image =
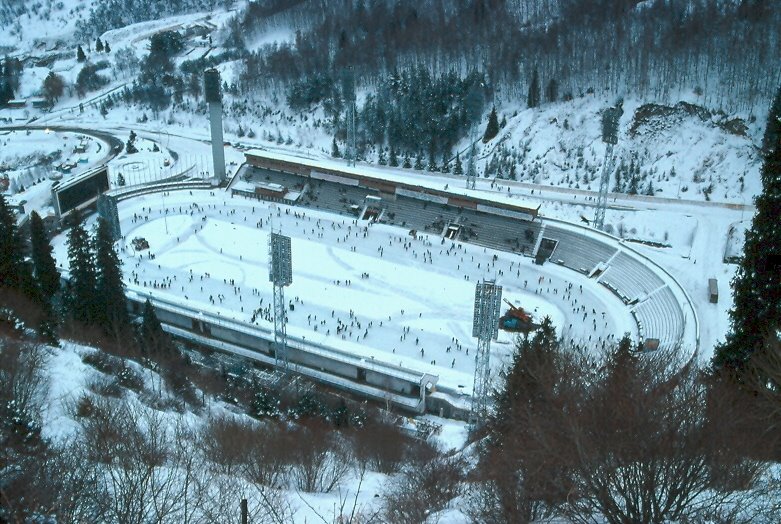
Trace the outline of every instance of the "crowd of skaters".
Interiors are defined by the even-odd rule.
[[[339,216],[327,218],[300,208],[249,201],[236,197],[156,207],[143,206],[131,216],[133,225],[171,215],[188,215],[194,219],[186,232],[178,231],[177,243],[202,232],[212,218],[236,224],[249,224],[258,229],[281,229],[284,234],[309,240],[330,242],[350,251],[388,258],[400,265],[426,265],[426,269],[452,275],[452,265],[465,280],[497,279],[498,283],[542,296],[567,314],[568,326],[560,326],[562,332],[574,345],[595,342],[604,345],[614,339],[609,314],[588,304],[602,304],[591,294],[584,295],[583,286],[559,277],[545,276],[529,279],[528,275],[533,271],[518,255],[502,254],[428,234],[384,233],[375,235],[369,223]],[[464,332],[461,338],[440,332],[434,333],[430,327],[446,319],[429,309],[406,313],[403,307],[389,314],[386,307],[382,318],[374,308],[346,311],[323,307],[329,300],[321,291],[313,291],[312,304],[307,307],[299,296],[288,299],[286,306],[289,324],[288,332],[298,334],[295,328],[310,330],[327,341],[333,337],[404,356],[408,365],[411,358],[436,366],[437,358],[451,368],[462,368],[471,373],[474,363],[476,341]],[[166,274],[160,264],[154,263],[156,246],[152,245],[148,252],[126,253],[136,260],[128,278],[133,284],[155,290],[180,291],[185,300],[211,304],[217,314],[252,324],[273,323],[272,285],[258,289],[236,279],[212,277],[209,272],[194,272],[191,267],[183,274]],[[336,287],[352,286],[354,277],[370,281],[371,267],[349,269],[329,282]],[[241,252],[236,258],[243,260]]]

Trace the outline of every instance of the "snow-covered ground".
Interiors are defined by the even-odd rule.
[[[434,234],[413,241],[404,230],[382,225],[355,224],[351,219],[320,212],[233,198],[222,192],[178,192],[137,197],[120,205],[124,238],[120,244],[127,286],[249,323],[270,327],[267,240],[271,225],[293,238],[294,283],[285,292],[296,308],[289,313],[289,333],[366,356],[438,375],[441,384],[468,394],[472,389],[475,340],[470,336],[474,284],[481,278],[496,278],[504,287],[504,297],[540,316],[549,314],[564,336],[585,342],[637,329],[626,307],[603,287],[557,265],[534,266],[526,258],[467,245],[444,243]],[[692,300],[700,322],[700,361],[704,364],[729,327],[730,283],[736,266],[722,263],[725,252],[740,253],[742,233],[754,212],[750,201],[760,191],[758,145],[764,127],[748,115],[712,115],[706,119],[679,109],[670,117],[638,117],[638,110],[645,102],[627,97],[616,150],[619,165],[635,160],[642,193],[650,180],[656,197],[612,195],[605,223],[618,237],[659,245],[629,244],[677,278]],[[498,118],[507,117],[507,126],[488,144],[480,145],[478,171],[483,175],[494,157],[514,159],[518,182],[480,177],[475,194],[484,198],[541,206],[541,215],[579,223],[592,219],[605,147],[600,138],[600,111],[616,102],[591,94],[531,110],[522,102],[497,96]],[[153,32],[203,20],[221,26],[234,13],[221,11],[174,17],[113,30],[101,36],[114,50],[108,55],[87,50],[89,61],[109,60],[109,85],[80,99],[70,88],[50,113],[31,108],[0,110],[0,117],[18,123],[67,124],[108,131],[125,142],[131,130],[137,132],[140,154],[119,156],[110,163],[113,185],[121,172],[128,186],[188,170],[207,176],[212,171],[207,116],[195,108],[191,113],[168,110],[157,116],[142,108],[117,105],[104,118],[99,102],[134,79],[113,67],[115,51],[127,48],[143,59]],[[320,106],[303,116],[290,113],[280,92],[250,103],[250,112],[233,115],[231,97],[226,97],[225,140],[302,156],[327,165],[344,165],[329,158],[332,134]],[[53,5],[49,22],[24,17],[0,35],[0,47],[21,58],[54,60],[47,66],[26,66],[17,98],[36,96],[50,69],[72,84],[82,66],[75,61],[74,23],[87,12],[92,0],[67,0]],[[75,133],[0,132],[0,163],[17,163],[7,175],[26,188],[11,199],[43,214],[51,214],[49,169],[16,161],[28,155],[63,151],[62,160],[76,161],[78,173],[104,158],[106,144],[89,138],[85,154],[72,155]],[[95,372],[79,359],[86,349],[69,344],[52,355],[52,382],[43,430],[46,437],[65,438],[77,427],[69,411]],[[359,163],[359,168],[374,174],[453,190],[463,187],[463,179],[441,174],[379,168]],[[314,510],[327,516],[339,502],[336,495],[289,494],[297,501],[296,522],[319,520]],[[443,449],[462,449],[467,438],[464,423],[435,419],[444,425],[438,439]],[[365,480],[358,503],[375,507],[389,477],[372,473]],[[495,369],[506,363],[512,349],[512,337],[502,332],[490,355]],[[294,39],[287,28],[276,27],[254,37],[250,47]],[[190,43],[176,63],[218,51]],[[229,177],[243,160],[242,151],[226,146]],[[708,302],[707,278],[719,279],[720,303]],[[218,66],[227,83],[236,80],[239,65],[230,62]],[[745,134],[726,131],[728,121],[738,116],[748,124]],[[151,250],[135,254],[129,241],[138,236],[148,239]],[[345,498],[353,497],[358,479],[347,479],[340,487]],[[64,234],[55,240],[57,260],[66,265]],[[734,205],[708,203],[702,190],[714,185],[710,200]],[[237,134],[240,127],[258,134],[253,138]],[[453,512],[440,519],[444,522],[464,517]],[[694,104],[703,103],[692,94],[682,100]],[[587,318],[572,309],[586,304]],[[731,227],[740,231],[727,246]]]
[[[731,118],[742,117],[749,122],[748,115],[726,115],[715,112],[697,112],[698,107],[685,105],[703,103],[694,94],[667,107],[645,106],[645,102],[629,98],[623,101],[624,112],[619,124],[619,141],[615,148],[616,164],[627,169],[634,163],[639,180],[637,192],[644,193],[652,182],[654,196],[706,200],[703,190],[714,184],[709,199],[716,201],[740,202],[758,193],[760,158],[755,146],[761,131],[756,124],[745,128],[744,135],[730,125]],[[540,184],[597,191],[606,147],[601,138],[601,112],[615,102],[591,94],[565,102],[547,104],[535,109],[518,108],[517,103],[509,102],[499,109],[507,118],[507,124],[495,139],[484,145],[479,152],[484,161],[481,167],[484,172],[493,157],[510,157],[517,163],[517,180]],[[616,186],[615,177],[611,175],[609,189]],[[623,178],[624,188],[627,183],[626,173]]]
[[[549,315],[564,337],[581,343],[600,342],[607,336],[627,332],[636,337],[636,325],[624,304],[608,290],[592,281],[581,281],[575,273],[554,265],[534,266],[528,258],[460,243],[446,242],[436,235],[423,235],[414,240],[403,229],[357,221],[326,213],[201,191],[181,191],[135,198],[119,204],[124,239],[120,247],[129,289],[141,288],[167,299],[247,323],[272,327],[272,289],[268,281],[268,234],[271,228],[293,237],[293,283],[286,291],[286,297],[296,308],[289,312],[288,333],[363,356],[438,375],[442,386],[471,393],[476,341],[471,336],[474,285],[480,279],[494,279],[504,287],[504,297],[531,312],[537,320]],[[513,350],[513,336],[503,332],[492,346],[492,360],[496,368],[506,363]],[[150,251],[135,252],[131,241],[139,236],[150,243]],[[65,250],[60,236],[57,259],[65,265]]]
[[[94,397],[94,385],[109,378],[83,361],[84,356],[96,352],[95,349],[72,343],[65,343],[59,348],[47,349],[46,370],[48,387],[42,408],[42,436],[56,445],[65,445],[82,431],[81,420],[76,414],[79,401],[84,397]],[[340,500],[347,500],[349,509],[355,503],[358,510],[374,512],[383,504],[380,495],[385,492],[391,476],[367,470],[362,479],[356,469],[351,468],[332,493],[306,493],[289,486],[274,487],[273,491],[277,492],[289,503],[294,522],[315,522],[319,520],[318,515],[338,515]],[[162,379],[158,374],[131,361],[126,361],[126,365],[142,377],[147,398],[129,390],[123,390],[122,400],[142,421],[145,413],[159,418],[164,427],[172,430],[180,423],[195,431],[201,431],[211,418],[225,417],[243,419],[246,423],[257,424],[253,419],[235,413],[233,407],[211,397],[206,404],[208,416],[200,416],[190,411],[179,413],[171,411],[160,412],[149,405],[148,392],[168,398],[170,393],[161,387]],[[443,431],[433,441],[445,450],[462,447],[465,440],[465,424],[429,417],[443,425]],[[255,486],[235,475],[245,494],[234,493],[237,505],[242,496],[250,498],[251,507],[258,502],[254,500]],[[199,453],[193,442],[186,442],[192,454]]]
[[[8,190],[9,202],[18,204],[25,200],[26,211],[35,210],[44,216],[51,211],[51,185],[58,180],[66,180],[101,163],[108,153],[108,144],[94,137],[77,133],[46,130],[31,130],[29,131],[0,131],[0,166],[5,166],[0,176],[8,179]]]
[[[636,244],[631,245],[658,262],[675,276],[693,298],[701,320],[701,358],[706,359],[716,342],[723,337],[728,325],[726,312],[731,304],[728,287],[735,266],[722,264],[730,224],[749,220],[753,211],[750,207],[720,205],[710,202],[695,202],[618,194],[612,196],[605,221],[613,233],[624,238],[656,242],[667,247],[652,247]],[[359,165],[360,170],[373,175],[429,185],[441,189],[447,185],[449,191],[460,191],[487,198],[536,207],[541,204],[541,215],[580,223],[582,218],[593,219],[595,196],[587,191],[481,178],[474,193],[463,188],[463,179],[439,174],[421,174],[408,170]],[[139,166],[138,177],[125,176],[129,185],[156,172],[162,177],[167,172],[179,172],[191,166],[204,174],[211,173],[210,150],[205,129],[185,131],[155,124],[140,125],[105,122],[100,127],[125,141],[131,129],[136,131],[141,152],[134,155],[123,155],[112,161],[111,168],[114,181],[121,167]],[[431,365],[430,361],[437,360],[437,366],[448,368],[454,357],[430,355],[432,350],[426,350],[423,356],[417,353],[417,365]],[[706,289],[708,277],[719,278],[721,294],[719,305],[708,304]],[[39,201],[25,197],[29,208],[48,213],[49,187],[40,190]],[[233,147],[226,147],[229,174],[233,173],[244,155]],[[341,162],[330,159],[317,159],[322,165],[344,167]],[[459,332],[451,330],[450,334],[440,333],[440,341],[459,336]],[[265,239],[259,237],[255,242],[265,254]],[[393,347],[386,345],[380,349],[392,356]],[[573,280],[578,277],[566,272],[560,278]],[[149,152],[153,142],[158,145],[159,153]],[[161,165],[165,158],[171,158],[171,167]],[[471,380],[458,380],[458,384],[471,385]],[[358,268],[365,267],[362,262],[349,262]],[[7,147],[3,151],[18,151],[16,147]],[[473,289],[474,279],[464,289]],[[28,193],[44,185],[30,187]],[[466,296],[472,291],[461,291]],[[358,276],[366,270],[357,270]],[[311,161],[314,155],[306,154]]]

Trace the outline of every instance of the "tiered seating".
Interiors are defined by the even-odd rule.
[[[623,253],[619,253],[610,263],[608,270],[600,278],[600,282],[606,285],[613,290],[627,303],[631,302],[653,292],[664,284],[661,278],[639,261]]]
[[[558,243],[549,259],[576,271],[589,275],[599,264],[610,261],[610,265],[599,281],[614,291],[627,303],[651,295],[632,309],[632,313],[638,323],[641,339],[658,338],[662,349],[672,349],[679,345],[684,331],[683,313],[674,295],[659,276],[639,261],[595,237],[560,227],[548,222],[543,236]],[[382,205],[385,209],[382,222],[439,235],[447,224],[457,222],[465,228],[460,240],[495,249],[531,255],[539,237],[542,227],[540,222],[531,222],[433,203],[400,196],[395,199],[384,199]],[[300,188],[309,182],[310,192],[297,204],[348,215],[353,215],[352,205],[363,206],[366,196],[373,193],[369,190],[321,180],[311,180],[297,175],[263,170],[251,170],[251,174],[260,180],[282,184],[290,188]],[[527,238],[526,230],[533,232]]]
[[[607,261],[618,250],[614,247],[610,246],[594,238],[548,224],[544,237],[559,241],[550,259],[550,260],[585,274],[589,274],[597,264]]]
[[[651,297],[634,308],[634,313],[638,321],[642,339],[655,338],[660,341],[659,349],[676,349],[683,335],[684,321],[680,306],[671,290],[666,286],[655,293]]]
[[[304,197],[303,204],[309,207],[331,211],[334,211],[345,214],[350,214],[350,206],[357,205],[362,207],[367,193],[365,189],[349,186],[340,186],[335,184],[313,180],[310,183],[310,192]]]
[[[422,201],[405,197],[397,197],[396,201],[390,200],[384,201],[383,206],[387,209],[382,222],[408,228],[440,234],[446,224],[455,220],[459,216],[457,209],[430,202],[426,203]]]
[[[298,175],[256,168],[254,167],[249,167],[246,172],[254,178],[261,181],[268,182],[277,183],[289,188],[293,188],[297,186],[301,186],[306,182],[306,178]]]
[[[440,234],[446,225],[456,221],[466,228],[460,239],[491,248],[530,255],[534,249],[541,226],[540,222],[531,222],[479,212],[467,209],[459,209],[446,205],[399,196],[394,200],[384,200],[382,205],[385,209],[382,222],[436,234]],[[260,180],[284,185],[291,188],[299,187],[308,182],[310,186],[310,192],[298,203],[304,206],[327,210],[344,214],[351,214],[350,205],[362,206],[366,195],[371,193],[368,190],[320,180],[308,180],[301,176],[273,171],[251,168],[248,173]],[[532,231],[532,236],[527,238],[526,229]]]
[[[483,246],[500,250],[517,252],[529,255],[533,252],[541,227],[540,222],[532,222],[483,213],[478,214],[473,220],[477,225],[476,230],[478,237],[472,241]],[[531,231],[531,236],[527,238],[526,231]]]

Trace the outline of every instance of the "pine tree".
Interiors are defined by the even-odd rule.
[[[475,144],[473,143],[470,149],[470,154],[467,166],[467,177],[472,178],[477,176],[476,162],[477,158],[477,154]]]
[[[442,165],[441,169],[442,173],[450,173],[450,167],[448,158],[448,154],[447,152],[443,152],[442,159]]]
[[[423,156],[420,150],[416,156],[414,167],[415,170],[423,170],[424,167],[423,162]]]
[[[406,169],[410,169],[412,166],[409,154],[408,152],[405,152],[403,161],[402,166],[402,167]]]
[[[31,255],[33,266],[33,273],[37,284],[39,288],[42,299],[50,304],[54,295],[60,290],[60,275],[57,269],[55,260],[52,254],[52,248],[47,237],[43,221],[36,211],[32,211],[30,215]]]
[[[138,152],[138,151],[135,145],[135,141],[137,137],[133,130],[131,130],[128,141],[127,140],[125,149],[127,154],[134,154]],[[101,110],[105,109],[102,106]]]
[[[771,107],[763,142],[762,191],[755,199],[756,214],[753,218],[751,228],[746,232],[743,257],[732,282],[734,305],[730,312],[731,328],[724,343],[717,347],[713,359],[714,369],[741,373],[754,352],[763,347],[766,337],[776,336],[781,324],[781,228],[779,224],[779,210],[781,206],[781,86]]]
[[[429,155],[429,159],[428,164],[426,169],[430,172],[435,172],[439,171],[439,167],[438,167],[433,153],[432,151]]]
[[[555,362],[559,347],[559,341],[556,335],[554,327],[550,318],[545,316],[539,328],[531,338],[520,339],[503,387],[497,392],[496,401],[497,408],[496,417],[490,424],[494,430],[494,439],[501,439],[507,431],[513,431],[512,425],[507,425],[504,421],[511,421],[513,412],[518,409],[534,409],[534,402],[544,402],[547,396],[545,392],[554,384],[545,384],[531,371],[542,368],[555,369]]]
[[[23,254],[22,243],[18,231],[15,218],[2,193],[0,193],[0,288],[5,287],[13,289],[20,289],[23,282],[22,274],[23,270]]]
[[[495,106],[494,106],[489,116],[489,119],[484,133],[483,140],[484,143],[487,143],[497,135],[499,131],[498,119]]]
[[[339,158],[342,156],[340,151],[335,137],[334,136],[332,143],[332,145],[331,156],[335,158]]]
[[[97,322],[107,332],[113,332],[124,329],[128,326],[128,316],[124,284],[122,280],[121,263],[115,249],[111,226],[107,220],[99,218],[94,245],[95,259],[97,301],[99,315]]]
[[[453,174],[458,175],[462,175],[464,174],[463,167],[462,163],[460,159],[460,153],[457,153],[455,161],[454,169],[453,170]]]
[[[387,161],[385,155],[384,149],[380,146],[378,153],[378,164],[381,165],[387,165]]]
[[[638,193],[638,178],[634,175],[630,176],[630,180],[628,188],[628,194],[633,195],[639,194]]]
[[[108,54],[109,52],[110,54],[111,50],[109,43],[106,41],[104,44],[104,52]]]
[[[140,328],[140,334],[141,350],[147,354],[162,357],[173,355],[175,348],[168,334],[163,331],[162,326],[156,315],[154,307],[148,299],[145,303],[142,315],[142,320]]]
[[[81,45],[78,45],[77,50],[77,61],[81,63],[86,61],[86,56]]]
[[[102,52],[104,51],[104,47],[103,43],[99,37],[96,40],[95,48],[96,52]]]
[[[398,167],[399,163],[397,153],[395,148],[391,147],[389,159],[389,165],[392,167]]]
[[[556,102],[558,98],[558,85],[556,80],[552,78],[548,83],[545,90],[546,97],[546,101],[550,103]]]
[[[68,233],[68,247],[69,275],[66,290],[66,303],[68,311],[74,320],[86,323],[90,323],[95,320],[97,307],[96,286],[97,279],[93,255],[90,246],[89,235],[85,229],[81,215],[78,211],[74,211],[71,218],[71,228]]]
[[[539,106],[540,102],[540,85],[538,71],[536,67],[533,71],[532,79],[529,87],[527,99],[527,106],[530,108],[534,108]]]

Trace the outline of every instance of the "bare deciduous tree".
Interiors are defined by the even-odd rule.
[[[728,503],[736,490],[750,486],[758,471],[756,463],[744,459],[734,434],[723,429],[736,414],[708,408],[708,387],[699,370],[692,365],[682,365],[675,356],[665,353],[637,355],[625,340],[600,358],[560,348],[559,344],[536,338],[522,344],[508,379],[508,389],[503,396],[484,466],[489,480],[498,485],[494,502],[500,515],[512,507],[514,492],[518,500],[526,500],[520,522],[534,519],[534,502],[563,513],[575,522],[591,522],[599,515],[609,523],[630,522],[646,523],[690,519]]]
[[[289,439],[291,467],[290,474],[291,481],[297,488],[307,492],[320,492],[327,493],[333,490],[339,482],[348,472],[351,466],[351,456],[345,439],[339,434],[331,429],[322,421],[313,419],[290,431]]]
[[[386,522],[393,524],[407,524],[428,522],[430,516],[446,508],[447,504],[461,494],[463,475],[465,464],[461,459],[453,457],[438,457],[427,462],[411,463],[406,466],[399,477],[385,494],[383,517]]]

